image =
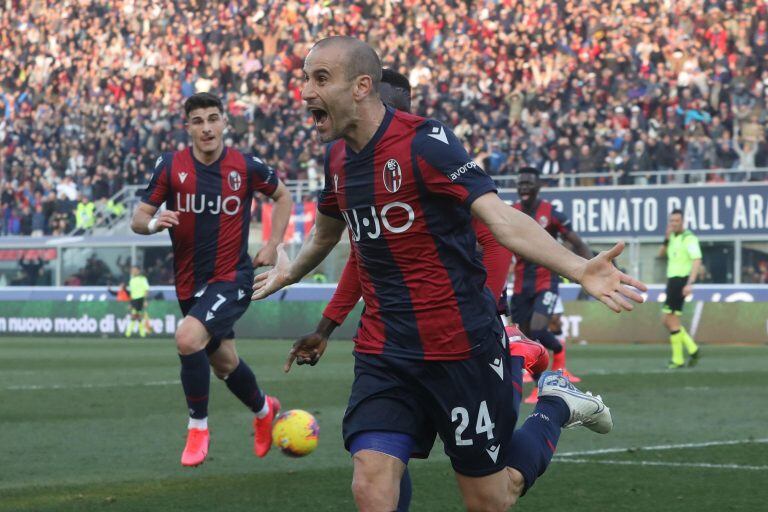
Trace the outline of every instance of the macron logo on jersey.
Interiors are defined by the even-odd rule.
[[[497,374],[502,381],[504,380],[503,371],[503,367],[502,362],[500,358],[495,358],[489,365],[493,371]]]
[[[434,126],[428,136],[433,138],[449,146],[449,142],[446,135],[444,128],[441,126]]]
[[[180,172],[179,175],[180,182],[183,184],[185,181],[188,175],[188,173],[186,172]]]
[[[491,446],[487,448],[486,447],[486,451],[489,456],[493,461],[495,463],[496,463],[498,458],[500,446],[499,444],[494,445],[496,446]]]

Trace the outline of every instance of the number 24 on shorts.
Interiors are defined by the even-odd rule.
[[[469,424],[470,420],[470,415],[467,409],[463,407],[454,407],[451,412],[451,422],[459,421],[459,425],[455,429],[455,440],[456,446],[469,446],[473,444],[473,439],[464,439],[462,436]],[[479,435],[485,433],[489,441],[494,438],[493,430],[495,425],[491,420],[486,401],[485,400],[480,403],[475,425],[475,432]]]

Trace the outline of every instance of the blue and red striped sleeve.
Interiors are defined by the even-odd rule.
[[[162,153],[160,157],[156,160],[152,177],[142,196],[142,201],[155,207],[159,207],[167,200],[170,195],[170,174],[173,156],[173,153]]]
[[[564,235],[572,231],[571,221],[564,213],[555,209],[554,205],[552,205],[551,216],[554,225],[558,233]]]
[[[417,129],[414,144],[414,160],[421,171],[424,182],[430,192],[450,197],[463,204],[468,208],[475,199],[489,192],[496,192],[496,187],[493,181],[475,161],[471,159],[462,144],[449,128],[434,120],[428,120]]]
[[[252,192],[259,192],[267,196],[271,196],[275,191],[279,183],[278,177],[274,169],[257,156],[250,154],[244,155]]]
[[[335,291],[331,300],[323,311],[323,316],[335,322],[336,324],[341,325],[352,310],[359,301],[362,295],[362,286],[360,282],[360,276],[358,271],[356,254],[353,248],[344,268]]]
[[[483,250],[482,259],[487,272],[486,285],[491,291],[494,297],[498,298],[506,285],[509,269],[513,254],[496,240],[489,228],[479,219],[473,218],[472,225],[475,231],[477,239]]]
[[[336,193],[338,175],[332,176],[330,171],[332,151],[334,146],[338,146],[338,143],[333,143],[326,146],[324,161],[324,188],[320,193],[318,199],[318,211],[323,214],[333,217],[339,220],[343,220]]]

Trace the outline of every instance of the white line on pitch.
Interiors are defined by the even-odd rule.
[[[49,390],[72,389],[83,389],[106,388],[140,386],[163,386],[179,384],[181,380],[167,380],[165,381],[154,381],[134,383],[114,383],[92,384],[71,384],[33,385],[23,385],[9,386],[2,388],[5,391]]]
[[[702,374],[733,374],[735,370],[729,369],[708,369],[704,370],[700,367],[693,369],[686,368],[670,370],[671,369],[645,370],[604,370],[600,369],[581,371],[575,371],[580,376],[603,376],[626,375],[668,375],[672,376],[676,375],[685,374],[690,375],[695,373]],[[753,370],[744,370],[747,371],[758,371],[763,372],[763,370],[757,368]]]
[[[631,451],[654,451],[693,448],[697,448],[754,443],[768,443],[768,438],[762,438],[758,439],[749,439],[735,440],[715,441],[696,443],[688,443],[661,445],[632,447],[614,448],[558,453],[555,457],[567,457],[616,453]]]
[[[698,301],[696,304],[691,324],[691,328],[690,335],[691,337],[695,337],[699,326],[703,310],[704,305],[704,301]]]
[[[583,459],[564,458],[557,461],[560,462],[587,464],[622,465],[629,466],[650,466],[673,467],[699,468],[744,470],[763,471],[768,470],[768,466],[759,466],[732,464],[693,463],[681,462],[644,461]]]

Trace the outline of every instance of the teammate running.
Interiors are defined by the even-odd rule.
[[[330,37],[314,45],[304,62],[305,84],[302,93],[322,141],[331,143],[326,150],[324,187],[313,234],[292,263],[280,247],[276,267],[255,279],[253,299],[260,299],[300,279],[318,265],[336,245],[346,225],[351,234],[366,306],[355,339],[355,380],[343,424],[345,445],[354,456],[353,493],[360,510],[393,510],[397,503],[401,476],[411,455],[427,456],[439,432],[454,468],[468,510],[498,510],[508,508],[541,475],[550,461],[563,426],[583,425],[603,434],[612,428],[610,412],[600,399],[580,392],[560,373],[545,373],[540,380],[540,399],[534,412],[516,432],[522,357],[510,357],[501,323],[496,314],[496,297],[485,287],[486,275],[475,248],[476,238],[470,226],[471,213],[485,223],[504,246],[579,283],[613,310],[632,309],[631,300],[640,302],[643,298],[626,284],[645,289],[643,284],[623,274],[611,264],[623,248],[622,243],[588,261],[566,250],[529,217],[504,205],[495,192],[492,180],[472,161],[454,135],[442,124],[385,107],[379,97],[381,63],[371,47],[352,37]],[[314,348],[293,347],[286,365],[287,369],[297,357],[312,357]]]
[[[523,257],[516,257],[513,295],[511,301],[511,310],[513,322],[517,323],[525,334],[531,338],[537,340],[553,352],[552,370],[566,370],[565,347],[549,329],[550,321],[559,300],[559,275],[547,268]],[[528,215],[554,238],[562,237],[570,244],[576,254],[586,259],[592,258],[592,252],[582,240],[571,228],[570,220],[561,212],[557,211],[550,202],[538,198],[540,185],[538,169],[531,167],[524,167],[519,172],[517,187],[519,200],[513,204],[514,208]],[[526,403],[536,403],[539,388],[535,386],[532,392],[525,400]]]
[[[257,157],[224,146],[221,135],[227,124],[222,103],[218,97],[207,93],[198,93],[187,99],[184,108],[192,147],[175,153],[165,153],[158,158],[152,179],[133,217],[131,229],[140,234],[151,234],[169,228],[173,245],[176,291],[184,318],[176,332],[175,339],[181,363],[181,380],[189,410],[188,435],[180,463],[185,466],[197,466],[206,459],[210,437],[207,419],[211,369],[244,404],[254,412],[254,452],[261,458],[270,450],[272,421],[280,407],[279,400],[261,392],[252,371],[236,352],[233,327],[248,307],[254,266],[274,264],[277,244],[282,241],[292,208],[290,194],[277,177],[274,170]],[[274,199],[271,237],[252,262],[247,253],[252,195],[256,190]],[[154,217],[163,202],[167,208]]]

